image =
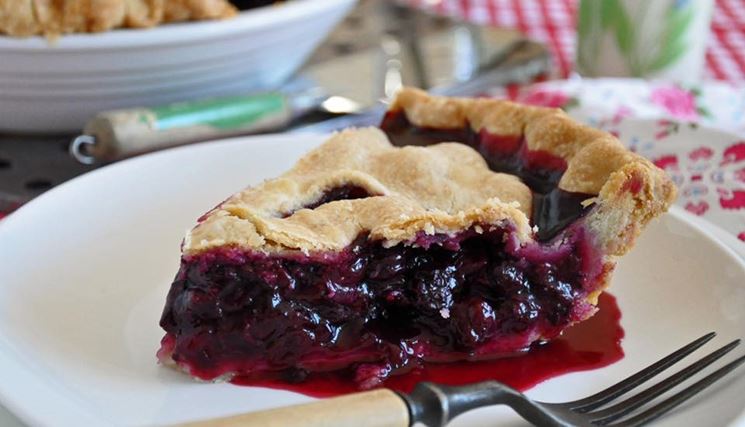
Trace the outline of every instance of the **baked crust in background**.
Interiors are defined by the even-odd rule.
[[[169,22],[228,18],[237,14],[237,10],[228,0],[0,0],[0,33],[18,37],[25,37],[37,35],[56,36],[69,33],[90,33],[107,31],[117,28],[146,28]]]

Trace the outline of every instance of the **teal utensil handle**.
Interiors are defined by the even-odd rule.
[[[288,122],[292,115],[291,107],[286,96],[279,93],[267,93],[257,95],[228,97],[180,103],[159,107],[118,110],[98,114],[84,127],[84,135],[76,139],[73,145],[73,154],[84,163],[93,163],[97,161],[111,161],[147,152],[184,144],[235,135],[253,133],[278,127]]]

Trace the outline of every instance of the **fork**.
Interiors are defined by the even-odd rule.
[[[259,426],[263,427],[294,426],[330,427],[341,426],[372,427],[408,427],[418,423],[431,427],[441,427],[457,416],[469,410],[491,405],[506,404],[526,420],[537,426],[615,426],[634,427],[643,425],[655,420],[700,392],[745,362],[745,356],[740,357],[648,409],[634,415],[632,413],[713,363],[738,346],[741,340],[735,340],[711,353],[653,386],[611,406],[607,405],[664,371],[714,338],[716,334],[712,332],[701,337],[633,375],[606,389],[586,398],[564,403],[550,403],[535,401],[514,389],[496,381],[489,381],[463,386],[447,386],[424,382],[417,385],[411,394],[405,395],[386,389],[357,393],[303,405],[299,405],[188,424],[192,427],[208,427]]]

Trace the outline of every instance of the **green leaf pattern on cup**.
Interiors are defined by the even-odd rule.
[[[665,69],[673,64],[687,52],[687,33],[694,17],[694,1],[677,0],[670,3],[659,28],[659,37],[655,40],[646,39],[640,35],[643,18],[651,5],[650,1],[642,2],[633,15],[626,8],[623,0],[581,0],[578,17],[578,51],[577,58],[579,69],[590,75],[596,75],[595,63],[600,56],[603,40],[608,34],[612,39],[630,74],[634,76],[642,76]]]
[[[611,29],[614,34],[616,43],[619,49],[623,54],[628,55],[632,54],[636,44],[634,26],[626,10],[619,0],[609,0],[601,2],[606,6],[602,10],[603,15],[602,22],[607,24],[604,28]]]
[[[674,7],[670,8],[665,24],[665,28],[662,42],[664,47],[656,58],[649,65],[649,71],[657,71],[665,68],[675,62],[679,57],[683,55],[687,47],[687,43],[685,39],[685,35],[694,17],[693,7],[689,5],[685,7]]]
[[[599,56],[600,50],[600,36],[603,31],[604,25],[596,18],[602,15],[600,11],[603,0],[582,0],[579,6],[577,35],[578,39],[577,54],[577,62],[580,69],[592,75],[596,75],[595,66],[595,62]]]

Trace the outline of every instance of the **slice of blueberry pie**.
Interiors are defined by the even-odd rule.
[[[598,296],[607,287],[616,257],[627,251],[644,225],[669,207],[676,190],[663,172],[646,160],[626,150],[609,134],[580,125],[558,110],[523,106],[497,100],[438,98],[410,88],[401,91],[380,127],[340,132],[304,157],[286,174],[236,194],[202,217],[184,241],[181,267],[171,287],[160,323],[166,332],[158,358],[202,380],[225,379],[235,375],[251,378],[282,378],[299,381],[311,372],[342,371],[362,389],[426,363],[489,359],[525,351],[534,343],[553,339],[571,325],[593,315]]]

